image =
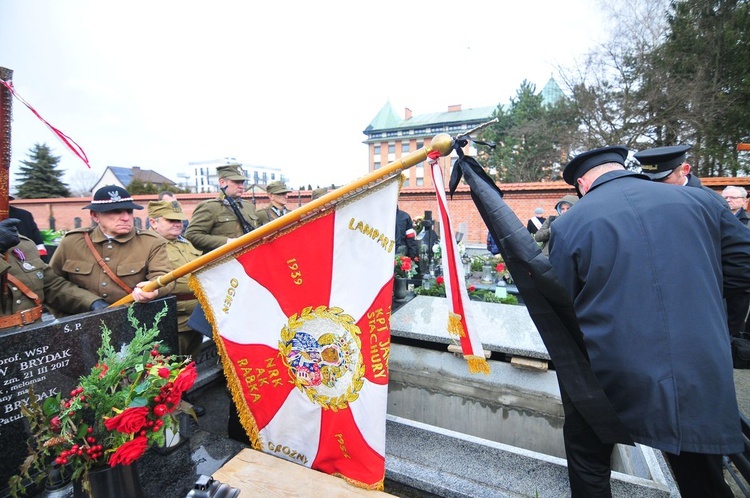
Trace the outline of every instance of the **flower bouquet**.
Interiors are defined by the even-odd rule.
[[[410,257],[403,255],[396,255],[394,263],[394,273],[397,278],[411,278],[415,276],[417,272],[414,263]]]
[[[117,352],[110,343],[111,331],[102,325],[102,344],[98,351],[98,361],[89,374],[81,377],[77,386],[64,399],[60,394],[46,399],[40,404],[30,389],[29,404],[21,409],[28,422],[31,434],[30,453],[18,473],[9,480],[12,496],[18,496],[18,491],[24,491],[23,479],[32,479],[38,484],[45,479],[49,463],[71,472],[73,480],[79,480],[87,491],[89,471],[99,468],[131,464],[142,456],[151,445],[164,445],[166,429],[177,430],[177,420],[173,413],[180,407],[182,396],[193,384],[197,376],[195,364],[190,358],[165,354],[159,343],[154,341],[158,334],[158,323],[168,311],[166,306],[155,316],[153,328],[147,329],[141,326],[130,308],[127,318],[136,331],[133,340]]]
[[[518,304],[518,300],[514,295],[510,295],[501,298],[496,296],[494,292],[488,289],[477,289],[475,285],[470,285],[467,288],[468,297],[473,301],[479,301],[506,304]],[[446,297],[445,281],[443,276],[438,276],[435,280],[435,285],[428,289],[421,287],[415,289],[416,294],[425,296],[442,297]]]

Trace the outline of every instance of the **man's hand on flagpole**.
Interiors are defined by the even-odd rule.
[[[158,289],[153,291],[146,291],[141,288],[149,282],[145,281],[137,284],[137,286],[133,289],[132,296],[134,301],[139,303],[143,303],[148,302],[154,299],[158,296]]]

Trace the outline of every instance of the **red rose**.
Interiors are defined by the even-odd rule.
[[[190,362],[180,373],[174,381],[174,385],[171,392],[176,395],[177,398],[181,397],[183,393],[192,387],[197,377],[197,373],[195,365],[195,362]]]
[[[473,285],[471,285],[467,290],[469,291],[467,292],[472,292],[476,290],[476,287]]]
[[[499,273],[503,272],[505,269],[505,265],[502,263],[498,263],[496,267],[496,271]]]
[[[148,439],[144,436],[139,436],[127,442],[122,445],[114,452],[110,458],[109,463],[111,467],[121,464],[126,466],[130,465],[144,454],[148,446]]]
[[[158,371],[159,378],[160,377],[165,379],[169,378],[170,374],[170,369],[166,368],[160,368]]]
[[[129,408],[114,417],[105,420],[105,427],[109,430],[116,430],[122,433],[131,434],[140,430],[145,424],[147,415],[149,414],[149,409],[146,407],[135,407],[133,408]]]
[[[441,274],[440,276],[437,276],[435,280],[436,284],[443,284],[444,282],[444,278]]]

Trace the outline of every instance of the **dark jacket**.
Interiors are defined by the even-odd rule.
[[[727,202],[722,195],[710,188],[702,185],[700,179],[690,174],[687,174],[688,180],[685,186],[700,188],[705,191],[708,192],[721,202],[724,207],[729,207]]]
[[[413,226],[413,222],[411,217],[408,213],[397,208],[396,219],[395,247],[396,253],[404,254],[413,259],[419,256],[419,243],[416,238],[416,233]]]
[[[731,454],[743,450],[734,384],[728,331],[722,298],[723,290],[729,293],[750,287],[750,232],[713,196],[698,188],[678,188],[649,181],[634,172],[616,171],[604,174],[594,182],[590,191],[555,224],[550,243],[550,263],[573,300],[593,370],[634,441],[675,454],[683,451],[714,454]]]
[[[747,226],[750,221],[750,217],[749,217],[747,212],[744,208],[740,208],[740,210],[735,215],[740,222],[744,225]]]
[[[18,218],[21,222],[18,226],[18,233],[28,238],[33,241],[42,259],[45,263],[49,262],[45,245],[43,239],[33,216],[29,211],[10,205],[9,208],[9,218]]]

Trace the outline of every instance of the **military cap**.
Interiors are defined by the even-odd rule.
[[[324,195],[328,192],[328,188],[317,188],[312,191],[312,200],[316,200]]]
[[[607,163],[613,162],[623,165],[628,154],[628,149],[623,146],[608,146],[595,149],[579,154],[566,165],[563,171],[563,178],[565,182],[571,185],[575,185],[578,178],[579,178],[594,167]]]
[[[685,145],[677,145],[675,146],[668,146],[649,149],[637,153],[633,156],[640,163],[643,174],[647,176],[652,180],[660,180],[667,177],[673,171],[684,163],[687,156],[687,152],[693,146]]]
[[[265,191],[269,194],[273,194],[282,195],[292,191],[286,187],[283,182],[278,181],[270,183],[267,187]]]
[[[124,188],[113,185],[109,185],[100,188],[96,191],[90,204],[81,209],[88,209],[95,212],[105,212],[124,209],[143,209],[143,206],[134,203],[131,195]]]
[[[150,201],[148,204],[148,217],[153,218],[162,217],[168,220],[187,220],[188,218],[182,210],[181,205],[176,201]]]
[[[231,165],[228,165],[217,167],[217,171],[219,179],[225,179],[235,181],[244,181],[248,180],[239,164],[235,164]]]

